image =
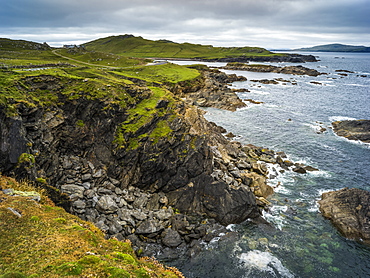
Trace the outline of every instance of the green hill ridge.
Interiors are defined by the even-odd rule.
[[[265,56],[277,56],[282,55],[273,53],[263,48],[255,47],[214,47],[211,45],[205,45],[186,43],[177,43],[166,40],[162,40],[154,41],[145,39],[141,37],[136,37],[132,35],[119,35],[102,38],[83,44],[86,49],[117,54],[124,56],[146,58],[146,57],[161,58],[191,58],[212,59],[234,57]]]

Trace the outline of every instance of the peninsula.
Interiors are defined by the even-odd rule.
[[[339,44],[337,43],[338,44],[333,44],[321,45],[312,47],[304,48],[294,49],[294,51],[298,51],[317,52],[362,52],[366,53],[370,52],[370,47],[362,46],[356,46]]]

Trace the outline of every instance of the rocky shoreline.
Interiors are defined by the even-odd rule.
[[[234,62],[246,63],[251,62],[266,62],[279,63],[284,62],[295,63],[316,62],[318,61],[315,56],[311,55],[293,54],[288,53],[288,54],[273,55],[267,56],[269,55],[263,56],[247,56],[239,57],[217,58],[213,59],[199,58],[152,58],[158,60],[170,60],[168,61],[175,60],[193,61],[216,62],[225,62],[229,63]]]
[[[241,57],[227,58],[211,59],[207,59],[207,61],[214,62],[239,62],[243,63],[252,62],[280,62],[299,63],[312,62],[316,62],[318,61],[315,56],[311,55],[293,54],[281,54],[283,55],[267,56],[257,56]]]
[[[252,72],[270,72],[287,74],[298,75],[302,75],[317,76],[323,74],[314,69],[307,68],[299,65],[300,66],[291,66],[281,67],[269,65],[251,65],[243,63],[237,62],[235,63],[228,63],[225,67],[221,67],[224,69],[231,70],[254,71]]]
[[[357,140],[361,141],[365,143],[370,143],[370,120],[347,120],[345,121],[337,121],[332,123],[333,129],[335,133],[339,136],[347,138],[349,140]]]

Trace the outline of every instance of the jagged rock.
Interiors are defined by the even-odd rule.
[[[308,173],[307,172],[303,167],[299,166],[295,166],[293,169],[294,172],[302,174]]]
[[[148,196],[147,198],[146,194],[142,194],[138,199],[137,197],[133,203],[133,207],[138,208],[146,207],[144,206],[146,205],[148,201]]]
[[[163,234],[162,243],[166,246],[171,247],[171,248],[179,246],[182,242],[182,240],[180,234],[176,231],[170,228],[169,228],[165,230]]]
[[[112,220],[109,226],[108,232],[113,235],[116,234],[117,234],[122,231],[123,227],[122,226],[117,220],[118,219],[114,219],[113,222]]]
[[[137,228],[135,232],[136,234],[140,235],[142,235],[140,234],[149,236],[150,235],[154,236],[165,229],[162,223],[161,222],[150,219],[142,222]]]
[[[333,224],[345,237],[353,239],[362,239],[370,243],[370,192],[361,189],[353,188],[351,189],[345,188],[340,190],[323,193],[322,198],[319,202],[320,207],[319,208],[324,217],[330,219]]]
[[[72,184],[66,184],[61,186],[61,191],[66,194],[72,196],[70,195],[74,195],[81,199],[83,198],[83,196],[85,189],[84,187]]]
[[[348,120],[346,121],[337,121],[332,123],[333,129],[335,133],[339,136],[345,137],[346,138],[350,140],[359,140],[366,143],[370,143],[370,120]]]
[[[249,173],[245,174],[245,176],[251,179],[251,183],[249,185],[252,189],[254,193],[257,197],[262,197],[266,198],[273,193],[273,188],[266,184],[266,178],[256,173],[250,172],[252,173]]]
[[[170,219],[174,214],[173,210],[170,208],[168,209],[162,209],[158,211],[153,212],[153,216],[158,219],[162,221]]]
[[[148,217],[147,216],[144,212],[138,210],[135,210],[131,211],[131,216],[136,219],[140,221],[144,220]]]
[[[112,198],[112,197],[108,195],[105,195],[100,197],[96,205],[96,206],[98,210],[108,214],[111,213],[117,212],[117,211],[119,208],[115,201]]]
[[[135,226],[135,222],[133,218],[131,217],[131,213],[132,211],[128,209],[119,209],[117,213],[119,217],[122,221],[127,221],[125,222],[132,224],[130,225]]]
[[[77,209],[84,209],[86,208],[86,204],[85,202],[81,200],[78,200],[73,203],[73,207]]]
[[[253,163],[252,166],[253,171],[259,174],[263,175],[267,175],[268,171],[268,170],[265,164],[259,163]]]

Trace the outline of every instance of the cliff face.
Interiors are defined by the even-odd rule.
[[[214,218],[223,224],[236,223],[259,215],[254,196],[246,183],[238,182],[232,186],[221,180],[216,179],[211,175],[217,170],[215,159],[225,161],[238,160],[241,153],[240,146],[234,146],[216,131],[216,127],[205,120],[201,111],[194,107],[188,107],[179,101],[170,109],[171,103],[166,100],[158,100],[155,107],[156,112],[139,128],[132,132],[125,132],[121,141],[117,139],[123,123],[127,126],[145,116],[139,115],[134,119],[127,108],[123,108],[118,105],[110,105],[107,110],[108,103],[104,100],[80,98],[72,100],[60,98],[60,105],[30,107],[20,103],[15,103],[17,116],[7,116],[8,111],[2,108],[0,112],[1,146],[1,171],[5,174],[12,174],[17,177],[41,181],[46,180],[51,185],[71,195],[75,194],[76,199],[94,199],[82,195],[84,191],[112,184],[121,190],[133,187],[151,193],[164,193],[168,199],[168,204],[173,206],[186,213],[201,213]],[[126,88],[127,93],[140,95],[144,100],[150,97],[150,92],[140,89]],[[38,86],[58,87],[58,81],[45,76],[43,81],[38,81]],[[215,157],[215,153],[223,153],[219,158]],[[94,201],[90,205],[94,209]]]
[[[223,229],[215,220],[222,225],[241,222],[249,218],[260,218],[261,209],[268,203],[264,198],[273,192],[266,182],[267,169],[262,161],[276,163],[274,152],[251,146],[243,146],[239,143],[227,140],[219,131],[223,129],[205,120],[203,111],[176,98],[175,94],[185,94],[194,90],[192,86],[173,87],[175,95],[164,89],[156,87],[139,87],[135,85],[118,86],[119,93],[129,100],[123,104],[112,97],[98,97],[84,92],[64,94],[70,83],[57,77],[45,75],[27,79],[28,88],[41,88],[57,94],[58,98],[51,104],[46,103],[32,104],[11,100],[0,108],[0,170],[3,174],[31,180],[48,189],[50,195],[57,204],[83,219],[93,222],[109,236],[121,239],[129,238],[135,245],[145,250],[147,245],[156,244],[170,248],[186,245],[201,238],[209,241]],[[195,86],[197,91],[204,89],[205,79]],[[159,250],[155,249],[142,254],[153,256]],[[102,88],[106,90],[113,89],[110,85]],[[88,87],[90,80],[84,80]],[[204,221],[207,217],[214,220]]]

